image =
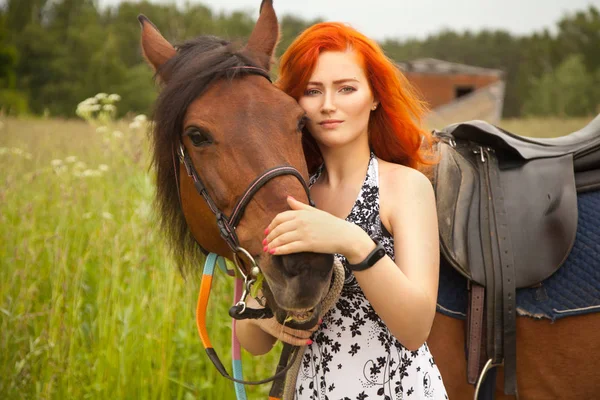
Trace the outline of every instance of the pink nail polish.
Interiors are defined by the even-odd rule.
[[[266,228],[264,234],[267,235],[268,235],[269,231],[269,228]]]
[[[264,246],[263,249],[264,252],[267,252],[268,250],[268,246]]]
[[[311,345],[313,342],[313,340],[309,339],[308,339],[306,343],[307,345]]]
[[[270,254],[275,254],[276,249],[274,249],[276,248],[272,249],[270,251],[269,250]]]
[[[264,246],[267,244],[267,239],[265,238],[262,243]]]
[[[319,325],[323,323],[323,319],[322,318],[318,320],[320,321],[318,323]]]

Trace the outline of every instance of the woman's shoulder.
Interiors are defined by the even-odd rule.
[[[433,187],[431,182],[427,176],[419,170],[406,166],[385,161],[378,159],[379,170],[380,214],[381,219],[385,226],[393,230],[393,221],[405,212],[409,213],[416,207],[422,206],[428,208],[435,207],[435,201]]]
[[[401,191],[405,193],[407,188],[422,189],[433,186],[432,185],[429,179],[423,172],[411,167],[382,160],[378,158],[379,176],[380,185],[382,188],[394,191],[395,187]]]

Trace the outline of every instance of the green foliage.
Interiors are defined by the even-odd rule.
[[[47,110],[53,115],[72,117],[74,109],[79,100],[103,91],[122,94],[122,111],[150,113],[157,92],[140,50],[138,14],[145,14],[158,26],[164,36],[175,44],[202,34],[218,35],[233,40],[246,40],[255,23],[255,10],[243,10],[230,13],[214,12],[204,5],[187,3],[182,7],[145,0],[140,2],[124,1],[115,7],[99,9],[95,0],[7,0],[5,7],[0,10],[0,88],[12,89],[4,98],[12,99],[39,115]],[[461,32],[446,30],[420,40],[387,39],[381,43],[388,56],[398,62],[424,57],[430,57],[505,71],[506,89],[504,115],[510,117],[541,112],[549,107],[546,99],[536,99],[537,94],[548,92],[538,88],[569,58],[579,55],[589,80],[586,90],[592,92],[600,66],[600,12],[596,6],[585,9],[557,20],[557,34],[544,31],[521,37],[502,31]],[[277,52],[278,57],[299,33],[319,20],[310,21],[291,15],[282,15],[280,19],[282,36]],[[591,112],[599,102],[599,94],[578,95],[586,104],[558,108],[567,113]],[[578,91],[584,86],[579,78],[573,78]],[[577,70],[572,67],[560,70],[570,72]],[[570,79],[562,79],[563,84],[569,84]]]
[[[13,116],[21,115],[25,114],[29,112],[27,99],[24,94],[18,91],[10,89],[0,89],[0,113]]]
[[[584,56],[580,54],[575,54],[564,60],[555,71],[549,71],[533,81],[531,95],[524,105],[524,114],[535,116],[547,116],[556,115],[561,117],[572,116],[583,116],[592,114],[596,112],[596,107],[600,98],[593,92],[600,83],[595,75],[587,73]]]

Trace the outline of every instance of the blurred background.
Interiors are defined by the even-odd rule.
[[[204,33],[244,41],[257,19],[260,0],[164,1],[74,0],[0,0],[0,399],[233,399],[233,387],[209,364],[196,333],[194,313],[198,276],[181,277],[166,248],[153,211],[154,184],[150,167],[147,130],[157,92],[152,73],[140,54],[138,14],[144,13],[173,44]],[[519,135],[547,137],[564,135],[581,128],[600,112],[600,5],[598,1],[562,0],[533,1],[497,0],[482,2],[474,0],[401,2],[394,0],[373,0],[352,5],[346,1],[275,1],[283,35],[276,55],[280,55],[304,28],[318,21],[345,21],[378,41],[429,104],[431,110],[425,122],[428,128],[440,128],[450,123],[483,118]],[[231,330],[227,312],[233,282],[217,275],[209,319],[212,342],[228,367]],[[257,359],[244,354],[246,378],[261,379],[273,374],[278,350]],[[247,389],[251,398],[265,398],[269,386]]]

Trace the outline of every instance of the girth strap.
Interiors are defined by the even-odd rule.
[[[504,388],[506,394],[517,395],[516,367],[516,312],[515,301],[516,293],[515,270],[502,189],[498,169],[498,162],[494,152],[484,147],[479,147],[479,153],[481,162],[479,187],[480,191],[480,236],[483,253],[483,260],[485,268],[485,299],[484,306],[487,314],[485,335],[487,339],[487,357],[491,362],[492,366],[504,365],[504,373],[505,377]],[[468,375],[471,382],[476,365],[480,366],[479,360],[476,356],[476,352],[481,343],[476,340],[469,344],[469,365]],[[477,326],[471,326],[469,340],[477,339]],[[481,291],[476,284],[472,286],[476,291],[472,296],[480,295]],[[482,299],[476,305],[481,305]]]

